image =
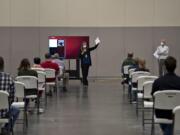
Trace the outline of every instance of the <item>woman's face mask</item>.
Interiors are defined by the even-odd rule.
[[[83,45],[83,49],[86,49],[87,47],[87,45]]]

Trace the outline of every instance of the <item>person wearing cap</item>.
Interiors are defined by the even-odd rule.
[[[80,53],[79,52],[79,57],[81,61],[82,77],[82,82],[84,86],[88,86],[88,82],[87,77],[88,77],[89,67],[92,65],[90,52],[94,50],[98,47],[99,43],[95,43],[97,44],[93,47],[88,47],[88,46],[87,42],[83,42],[81,46]]]
[[[159,69],[159,76],[161,76],[165,74],[166,73],[166,69],[164,63],[165,59],[168,57],[169,53],[169,47],[168,47],[165,39],[162,39],[159,46],[157,48],[155,52],[154,53],[154,57],[158,59]]]

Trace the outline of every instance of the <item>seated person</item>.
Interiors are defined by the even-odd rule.
[[[171,90],[180,90],[180,77],[175,74],[175,71],[177,63],[175,58],[171,56],[170,56],[165,59],[165,65],[167,72],[164,76],[161,77],[154,81],[151,94],[153,95],[156,91]],[[164,118],[171,119],[173,118],[172,110],[164,110],[156,109],[155,112],[156,117],[160,118]],[[164,135],[172,135],[172,124],[160,124],[160,126],[162,130]]]
[[[65,70],[65,66],[64,61],[60,58],[58,53],[55,53],[52,57],[52,62],[57,63],[55,64],[59,64],[58,65],[62,70],[63,72]]]
[[[149,72],[149,69],[146,68],[146,64],[145,60],[139,59],[138,62],[138,66],[135,70],[135,72],[138,71],[144,71]],[[135,104],[137,100],[137,91],[132,91],[132,99]],[[132,84],[134,88],[135,86],[137,89],[137,83],[134,83]]]
[[[136,61],[133,59],[133,53],[131,52],[129,52],[127,58],[123,61],[121,69],[121,72],[124,73],[124,66],[129,66],[127,65],[132,66],[136,65]],[[127,79],[122,81],[122,85],[124,83],[128,83],[128,77],[128,76],[123,74],[123,77],[127,78]]]
[[[26,58],[22,59],[22,60],[18,69],[18,76],[31,76],[38,77],[38,75],[36,71],[32,70],[31,70],[30,66],[31,68],[29,60]],[[25,93],[26,95],[33,94],[37,92],[38,91],[34,90],[28,91],[30,90],[24,92],[27,92]],[[27,100],[27,105],[29,101],[30,100]]]
[[[146,61],[144,60],[139,59],[138,64],[138,66],[135,71],[144,71],[149,72],[149,69],[146,68]]]
[[[18,69],[18,76],[33,76],[38,77],[38,75],[36,71],[32,70],[31,69],[30,63],[28,59],[26,59],[26,58],[22,60]]]
[[[34,60],[34,66],[33,64],[32,68],[42,68],[41,65],[41,59],[39,57],[35,57]]]
[[[59,71],[59,67],[58,64],[57,64],[53,62],[50,54],[48,53],[45,54],[45,58],[46,60],[45,61],[41,63],[41,67],[46,69],[47,68],[54,69],[56,71],[56,75],[58,75]],[[48,80],[46,81],[51,81],[49,80]],[[54,80],[53,79],[53,81],[54,81]]]
[[[59,73],[59,68],[58,64],[57,64],[53,62],[52,63],[51,55],[48,53],[45,54],[45,58],[46,60],[45,61],[41,63],[41,67],[46,69],[47,68],[54,69],[56,72],[56,77]],[[50,78],[46,79],[46,82],[52,82],[56,80],[56,78]],[[48,96],[52,96],[52,90],[50,89],[49,93],[47,93]]]
[[[63,91],[65,92],[68,90],[66,89],[67,81],[68,81],[66,75],[64,74],[65,72],[65,66],[64,61],[60,58],[58,53],[55,53],[52,57],[52,62],[53,62],[57,64],[58,64],[60,71],[58,79],[59,77],[59,79],[63,78]]]
[[[15,89],[14,82],[12,78],[9,74],[4,72],[4,60],[1,56],[0,59],[0,90],[7,91],[9,93],[9,97],[10,103],[12,103],[14,99]],[[13,128],[16,121],[19,115],[19,111],[20,112],[18,108],[14,107],[10,107],[10,110],[9,110],[11,114],[13,119],[12,122],[12,127],[13,125],[12,129]],[[7,134],[8,130],[9,128],[10,130],[10,124],[8,124],[10,123],[6,124],[4,128],[2,130],[3,134]],[[1,110],[0,109],[1,117],[7,116],[7,115],[9,112]]]

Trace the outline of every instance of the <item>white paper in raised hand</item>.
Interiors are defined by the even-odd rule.
[[[101,42],[98,36],[95,40],[95,43],[96,45],[100,43]]]

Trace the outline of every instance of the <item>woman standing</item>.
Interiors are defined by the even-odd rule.
[[[98,43],[93,47],[89,48],[87,44],[87,42],[83,42],[81,47],[80,54],[81,63],[82,75],[83,76],[82,81],[84,86],[88,86],[88,81],[87,79],[89,68],[92,64],[91,61],[91,57],[90,52],[94,50],[98,47],[99,43]]]

